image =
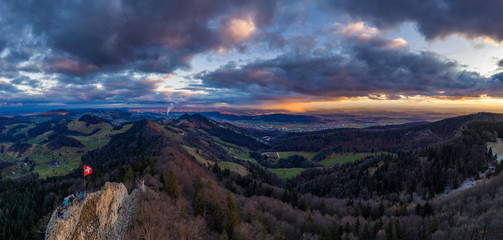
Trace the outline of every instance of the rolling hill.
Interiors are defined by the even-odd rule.
[[[416,124],[377,129],[343,129],[297,134],[285,133],[274,135],[268,142],[252,131],[216,121],[199,114],[186,114],[177,119],[144,120],[121,123],[90,114],[41,122],[4,119],[4,134],[0,144],[0,166],[3,178],[0,187],[0,211],[0,226],[0,238],[7,239],[16,236],[25,239],[39,238],[51,211],[66,195],[82,190],[82,164],[91,165],[94,171],[86,180],[88,192],[99,190],[108,182],[122,182],[129,193],[143,184],[150,190],[141,193],[138,215],[131,219],[126,234],[135,238],[147,230],[157,236],[189,237],[195,239],[243,238],[252,239],[329,239],[357,238],[380,239],[395,233],[415,239],[424,239],[435,234],[461,237],[481,229],[486,229],[488,236],[499,236],[497,229],[488,216],[499,217],[495,207],[487,204],[482,210],[468,201],[473,198],[500,201],[500,195],[496,193],[503,183],[502,166],[487,145],[503,135],[503,114],[480,113],[452,118],[432,123]],[[459,230],[460,225],[447,223],[463,221],[469,217],[477,221],[464,232]],[[457,202],[464,203],[466,211],[459,212]],[[466,191],[463,186],[468,181],[474,185]],[[261,154],[278,152],[276,160],[273,154]],[[490,195],[484,196],[480,191],[486,191]],[[42,206],[36,210],[37,202]],[[449,208],[453,203],[457,208]]]

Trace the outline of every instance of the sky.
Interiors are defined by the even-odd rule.
[[[503,112],[503,13],[503,2],[498,0],[475,1],[471,0],[316,0],[310,1],[288,0],[266,0],[246,1],[221,0],[153,1],[114,0],[36,1],[7,1],[0,1],[0,112],[19,109],[56,108],[164,108],[172,104],[177,108],[220,109],[270,109],[289,112],[330,111],[341,109],[395,110],[454,111],[465,112],[486,111]]]

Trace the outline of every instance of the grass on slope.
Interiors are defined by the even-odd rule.
[[[42,179],[49,177],[63,175],[70,173],[74,169],[80,166],[81,154],[81,149],[72,147],[63,147],[59,150],[53,151],[42,145],[35,145],[26,152],[30,152],[22,158],[15,158],[5,159],[6,153],[0,154],[0,157],[17,164],[2,171],[2,176],[6,178],[15,178],[20,177],[29,172],[31,166],[29,165],[24,166],[19,164],[26,158],[35,162],[32,173],[33,172],[39,173],[39,177]],[[57,167],[51,162],[60,162]],[[16,174],[12,176],[11,172],[15,172]]]
[[[255,159],[251,158],[249,155],[249,151],[243,150],[238,150],[232,149],[234,150],[230,152],[231,156],[233,156],[239,159],[251,162],[255,162]]]
[[[311,160],[316,154],[316,152],[309,152],[293,151],[290,151],[286,152],[278,152],[279,156],[279,159],[276,160],[282,159],[286,159],[291,156],[296,155],[300,155],[305,157],[306,159]]]
[[[243,166],[239,164],[231,162],[223,161],[222,161],[218,163],[218,166],[223,169],[229,169],[229,170],[237,173],[242,176],[245,176],[249,174],[248,170]]]
[[[246,161],[254,163],[256,162],[253,158],[249,157],[249,155],[250,151],[245,147],[241,147],[235,144],[224,141],[217,137],[213,136],[212,137],[215,143],[216,143],[226,150],[228,154],[236,158]]]
[[[385,152],[372,153],[365,152],[361,153],[335,153],[333,154],[328,158],[321,161],[319,162],[325,166],[329,167],[336,163],[342,164],[351,162],[359,160],[367,157],[382,154]]]
[[[18,126],[21,125],[27,125],[24,123],[13,123],[15,124],[11,124],[4,127],[6,128],[0,133],[4,134],[8,133],[7,132],[13,128]]]
[[[190,154],[200,163],[204,165],[209,166],[209,164],[213,164],[213,161],[208,160],[206,159],[198,153],[198,150],[192,147],[191,147],[184,145],[180,145]]]
[[[43,146],[36,146],[36,150],[27,158],[36,162],[33,172],[38,172],[41,179],[48,177],[57,176],[66,174],[70,172],[74,169],[80,166],[81,160],[81,153],[79,148],[69,147],[63,147],[59,150],[53,151]],[[58,161],[60,166],[56,167],[49,164],[54,161]]]
[[[286,179],[294,177],[300,174],[301,173],[305,170],[307,170],[304,168],[268,168],[269,171],[277,176],[282,179]]]

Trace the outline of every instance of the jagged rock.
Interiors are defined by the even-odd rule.
[[[122,239],[124,234],[127,230],[132,216],[137,206],[141,192],[139,190],[135,190],[129,195],[125,186],[121,183],[111,183],[107,182],[100,191],[89,194],[87,198],[82,202],[69,207],[64,212],[63,218],[58,218],[56,210],[52,215],[47,227],[45,238],[50,240],[77,239]]]

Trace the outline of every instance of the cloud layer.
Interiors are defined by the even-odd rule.
[[[336,26],[336,33],[344,35],[344,39],[337,44],[344,50],[332,50],[332,45],[313,44],[307,52],[296,48],[273,59],[259,60],[243,65],[228,64],[214,71],[203,72],[196,77],[203,79],[204,87],[233,89],[242,92],[254,92],[262,96],[268,93],[275,97],[279,94],[283,96],[304,98],[313,100],[343,97],[359,97],[366,96],[373,99],[399,99],[417,95],[441,98],[454,98],[489,96],[500,97],[503,85],[498,74],[491,77],[484,77],[476,72],[466,71],[458,62],[444,58],[436,53],[425,51],[419,52],[408,50],[406,41],[400,38],[394,39],[384,39],[377,29],[369,27],[360,22],[349,24],[345,26]]]
[[[417,95],[446,99],[487,96],[501,97],[503,77],[499,74],[484,76],[477,72],[465,70],[466,66],[431,51],[410,49],[406,37],[386,37],[382,30],[390,31],[405,23],[415,23],[420,33],[428,40],[440,38],[455,34],[467,38],[488,38],[498,41],[503,40],[503,15],[498,12],[503,6],[502,1],[438,0],[416,1],[412,0],[358,1],[343,0],[310,2],[275,0],[235,0],[144,1],[122,0],[50,1],[0,1],[0,104],[104,104],[146,104],[171,102],[175,99],[185,99],[189,105],[222,104],[235,105],[296,99],[300,101],[325,100],[353,97],[367,97],[371,99],[401,99]],[[194,68],[195,59],[204,63]]]
[[[408,0],[383,0],[379,1],[369,0],[362,0],[358,1],[348,0],[328,0],[323,3],[338,14],[346,14],[356,19],[361,19],[372,22],[381,28],[388,27],[395,27],[406,22],[413,22],[417,24],[419,30],[428,39],[440,38],[455,34],[459,34],[468,37],[488,37],[499,41],[503,40],[503,16],[500,10],[503,9],[503,2],[499,0],[487,0],[483,1],[463,0],[426,0],[422,1]]]

